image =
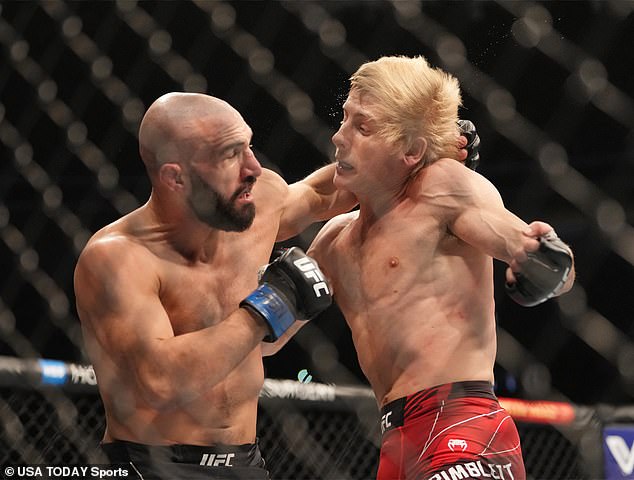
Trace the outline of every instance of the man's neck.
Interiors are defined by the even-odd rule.
[[[190,262],[208,262],[212,259],[220,244],[226,237],[226,232],[211,227],[183,211],[167,210],[160,208],[160,203],[150,201],[145,205],[148,224],[157,234],[155,240],[165,244],[172,250],[186,259]]]
[[[407,195],[407,191],[411,180],[410,176],[395,176],[393,182],[385,181],[373,188],[369,188],[366,192],[355,193],[359,202],[360,215],[360,219],[365,222],[375,222],[398,206],[404,199]]]

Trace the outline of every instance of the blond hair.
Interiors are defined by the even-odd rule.
[[[427,148],[422,160],[417,169],[444,157],[457,158],[457,131],[458,108],[461,104],[460,88],[456,78],[438,68],[432,68],[424,57],[387,56],[362,65],[350,78],[351,90],[356,89],[360,94],[371,96],[376,103],[375,109],[378,113],[379,134],[389,141],[402,145],[407,151],[416,137],[421,136],[427,140]]]

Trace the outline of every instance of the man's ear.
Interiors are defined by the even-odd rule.
[[[416,165],[420,163],[426,151],[427,145],[427,141],[422,137],[416,137],[413,141],[404,155],[404,161],[407,167],[411,167]]]
[[[182,177],[182,170],[180,165],[176,163],[164,163],[159,169],[159,178],[160,182],[167,186],[170,190],[177,190],[182,188],[184,184]]]

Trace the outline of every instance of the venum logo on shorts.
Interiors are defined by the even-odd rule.
[[[480,461],[474,461],[456,465],[447,468],[426,479],[429,480],[454,480],[480,478],[489,478],[495,480],[514,480],[514,476],[511,467],[510,463],[504,465],[484,463]]]
[[[213,453],[209,454],[203,454],[201,460],[199,464],[204,466],[217,467],[232,467],[231,460],[235,455],[234,453],[230,453],[218,454]]]
[[[465,440],[461,439],[449,439],[447,444],[449,449],[453,452],[458,451],[464,452],[467,448],[467,443]]]

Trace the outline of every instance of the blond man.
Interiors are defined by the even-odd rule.
[[[457,80],[443,71],[431,67],[424,58],[386,57],[363,65],[352,75],[349,94],[343,106],[343,122],[333,138],[337,167],[333,182],[341,190],[353,193],[359,202],[359,210],[334,217],[322,228],[309,250],[333,285],[334,297],[351,329],[360,364],[369,381],[381,408],[383,437],[377,479],[436,479],[489,477],[516,480],[525,479],[519,436],[512,419],[500,406],[493,391],[493,372],[496,350],[493,285],[493,258],[506,262],[509,293],[523,305],[535,304],[571,289],[574,276],[571,251],[555,235],[552,227],[540,221],[527,224],[505,208],[496,188],[482,176],[456,162],[458,151],[454,140],[461,97]]]

